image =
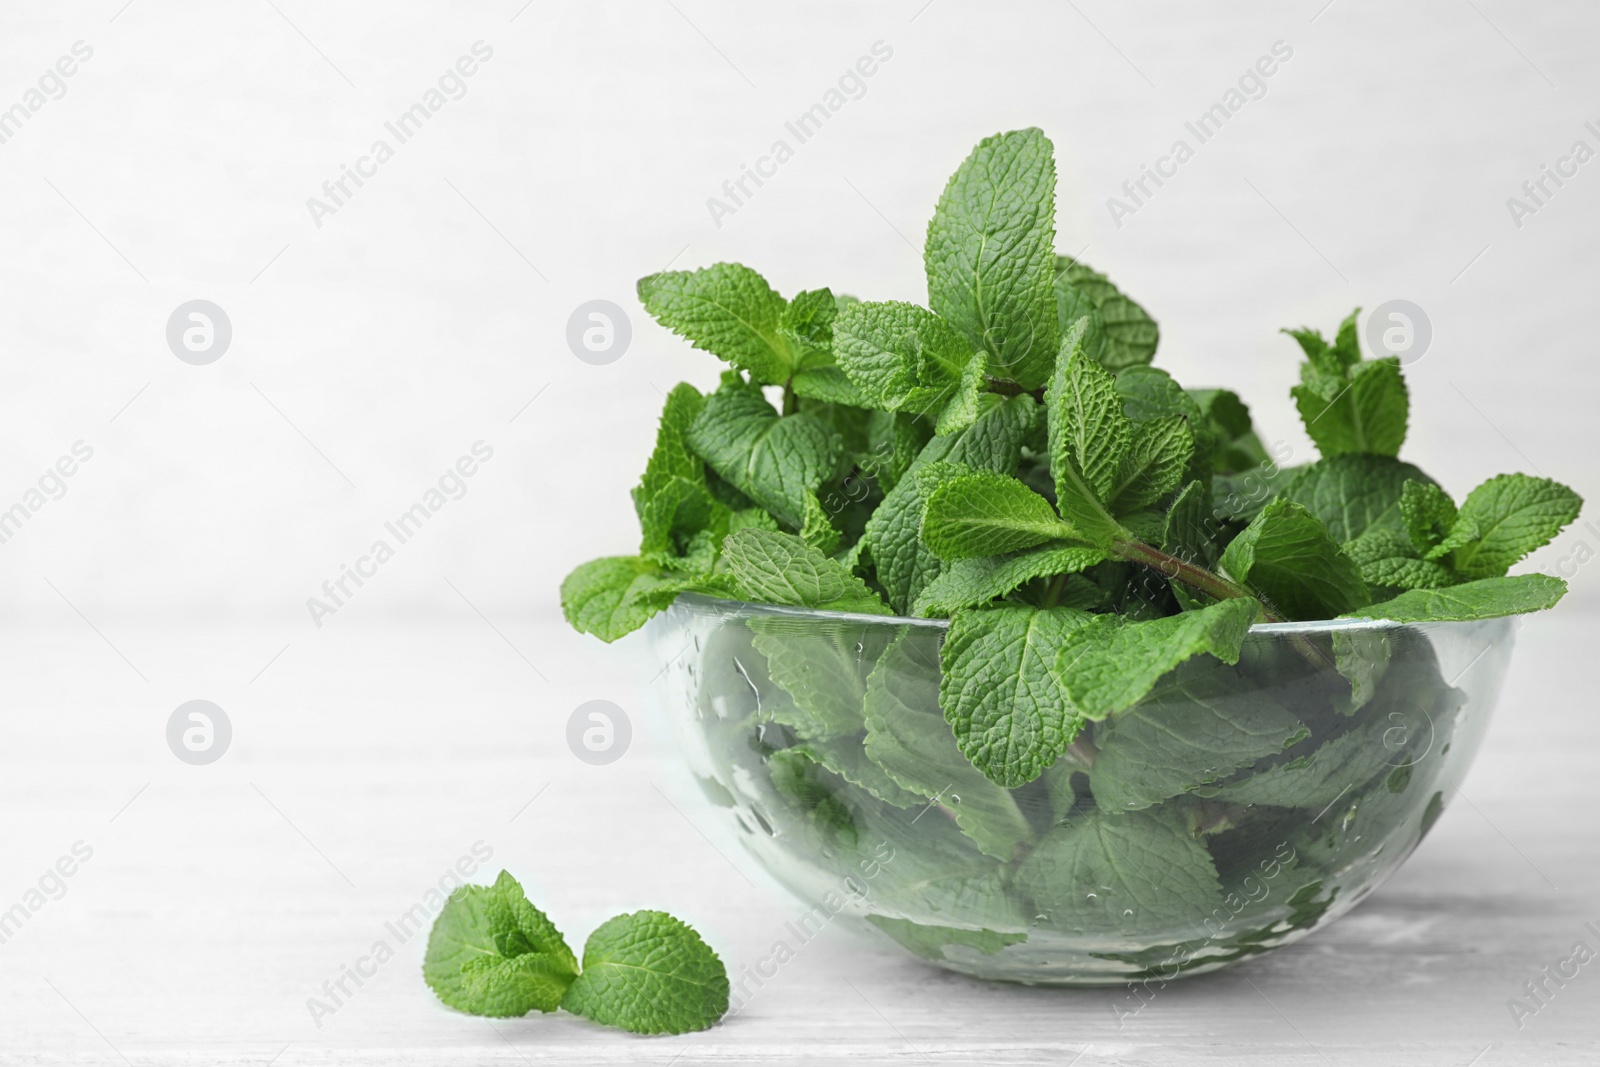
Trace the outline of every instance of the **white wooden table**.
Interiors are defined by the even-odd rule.
[[[990,985],[939,972],[830,929],[809,943],[737,1015],[706,1034],[644,1040],[561,1015],[492,1022],[444,1010],[421,981],[422,935],[400,944],[386,929],[478,841],[494,855],[479,879],[509,867],[576,944],[611,913],[651,905],[694,923],[735,971],[765,955],[800,908],[720,834],[710,809],[676,767],[642,640],[605,648],[544,617],[485,620],[469,614],[412,627],[340,619],[320,632],[268,624],[255,629],[168,630],[131,620],[96,620],[100,634],[67,615],[50,628],[11,629],[0,643],[8,709],[0,728],[0,909],[12,907],[80,840],[93,855],[0,946],[0,1064],[149,1064],[830,1063],[1502,1065],[1600,1062],[1600,963],[1590,964],[1519,1030],[1506,1001],[1566,954],[1600,916],[1600,811],[1595,784],[1600,738],[1592,678],[1600,612],[1575,604],[1526,626],[1504,700],[1464,794],[1397,877],[1351,914],[1307,941],[1222,974],[1173,984],[1120,1026],[1110,1006],[1122,990],[1049,990]],[[587,698],[609,698],[630,711],[636,737],[620,762],[595,768],[572,757],[563,738],[570,711]],[[227,710],[235,733],[228,754],[209,767],[181,764],[165,746],[164,723],[177,704],[200,696]],[[398,951],[317,1026],[306,1003],[382,938]]]

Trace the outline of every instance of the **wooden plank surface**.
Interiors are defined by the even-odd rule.
[[[647,1041],[561,1015],[492,1022],[444,1010],[420,981],[421,935],[400,943],[387,928],[475,847],[493,856],[476,879],[509,867],[575,942],[617,910],[662,907],[696,924],[734,970],[763,957],[801,909],[728,839],[675,761],[646,642],[600,647],[546,618],[483,620],[469,614],[425,627],[340,625],[299,637],[263,672],[285,633],[105,625],[113,649],[82,625],[7,634],[2,654],[9,708],[1,728],[0,909],[19,901],[77,841],[93,852],[0,948],[0,1064],[186,1064],[772,1063],[1497,1065],[1593,1063],[1600,1059],[1600,963],[1589,964],[1519,1029],[1506,1002],[1565,955],[1600,916],[1600,810],[1592,786],[1599,740],[1590,655],[1600,613],[1577,604],[1526,625],[1501,706],[1463,795],[1404,869],[1352,913],[1309,940],[1228,972],[1174,983],[1119,1024],[1125,990],[1050,990],[981,983],[924,966],[830,928],[808,943],[739,1013],[708,1033]],[[165,721],[176,704],[200,696],[227,710],[235,733],[228,754],[209,767],[184,765],[165,746]],[[627,708],[636,734],[628,754],[611,766],[587,766],[567,750],[564,727],[572,708],[598,697]],[[396,953],[329,1015],[315,1019],[306,1002],[383,939]]]

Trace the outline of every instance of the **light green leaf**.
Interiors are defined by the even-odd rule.
[[[837,403],[857,407],[869,407],[869,400],[855,386],[840,367],[830,365],[797,370],[789,383],[795,395],[830,403]]]
[[[1359,567],[1364,581],[1370,588],[1402,590],[1440,588],[1457,584],[1461,579],[1441,563],[1421,559],[1414,544],[1407,537],[1385,530],[1373,530],[1344,546],[1344,551]]]
[[[1049,375],[1059,335],[1054,294],[1054,207],[1055,171],[1052,145],[1042,132],[1031,128],[987,137],[972,151],[947,184],[928,228],[924,257],[931,308],[966,337],[970,348],[988,354],[991,373],[1008,377],[1030,389],[1043,385]]]
[[[1398,453],[1406,434],[1410,400],[1397,357],[1361,362],[1348,369],[1348,378],[1311,373],[1290,390],[1307,431],[1324,457],[1356,452],[1393,456]]]
[[[868,674],[884,643],[878,626],[840,625],[795,627],[789,619],[750,619],[753,646],[766,658],[769,676],[793,701],[788,704],[780,699],[762,703],[762,716],[791,727],[802,740],[819,743],[858,735],[863,727],[862,712]]]
[[[987,357],[982,353],[976,353],[965,367],[953,395],[938,414],[935,429],[937,435],[943,436],[969,428],[981,412],[982,398],[988,388]]]
[[[1064,333],[1084,311],[1085,306],[1092,307],[1103,324],[1105,341],[1103,350],[1095,354],[1098,361],[1112,371],[1151,362],[1157,347],[1160,333],[1156,323],[1142,307],[1121,293],[1106,277],[1081,262],[1061,255],[1057,260],[1057,271],[1054,284],[1060,330]]]
[[[813,414],[801,413],[780,417],[758,390],[738,386],[713,393],[687,433],[688,443],[724,480],[791,527],[799,528],[805,520],[806,500],[838,466],[843,444],[825,422]]]
[[[1066,695],[1082,716],[1093,721],[1134,706],[1148,695],[1163,676],[1190,658],[1206,652],[1227,664],[1237,663],[1246,633],[1257,615],[1257,602],[1243,597],[1223,600],[1211,606],[1149,621],[1130,622],[1118,615],[1097,615],[1090,623],[1066,635],[1050,666]]]
[[[1085,547],[1058,547],[1046,546],[1015,554],[953,561],[922,591],[912,608],[912,614],[920,616],[948,616],[960,609],[978,606],[1007,595],[1029,581],[1038,578],[1081,571],[1109,557],[1105,550]]]
[[[705,578],[693,574],[683,575],[664,574],[638,557],[605,557],[580,565],[562,582],[561,599],[565,619],[578,631],[591,634],[609,643],[639,628],[651,617],[667,607],[682,592],[711,586]]]
[[[966,759],[940,713],[939,666],[931,655],[924,660],[922,650],[930,652],[933,644],[914,631],[901,636],[880,658],[868,681],[865,703],[866,753],[896,784],[946,808],[961,830],[984,853],[1009,862],[1018,844],[1032,835],[1032,828],[1009,792],[991,782]]]
[[[446,1005],[469,1013],[494,1016],[522,1015],[532,1010],[552,1011],[577,969],[576,961],[559,932],[539,910],[527,902],[519,884],[504,870],[493,886],[463,886],[453,892],[433,924],[424,959],[424,979]],[[529,961],[510,968],[504,965],[521,958]]]
[[[1466,621],[1520,614],[1551,608],[1566,594],[1567,584],[1559,578],[1541,574],[1524,575],[1481,579],[1442,589],[1408,591],[1382,603],[1372,604],[1348,613],[1349,617],[1384,619],[1400,623],[1439,621]]]
[[[609,919],[590,935],[583,954],[583,972],[571,984],[560,1005],[568,1011],[601,1023],[644,1034],[682,1033],[709,1028],[726,1013],[729,1003],[729,981],[721,960],[693,929],[664,912],[642,911]]]
[[[1180,666],[1133,707],[1111,716],[1094,734],[1098,752],[1090,772],[1090,787],[1101,810],[1116,811],[1144,808],[1230,775],[1234,770],[1280,751],[1308,735],[1302,723],[1263,693],[1242,692],[1238,673],[1215,662],[1191,661]]]
[[[983,955],[993,955],[1012,945],[1027,942],[1028,936],[1024,933],[1003,933],[985,929],[971,930],[925,924],[873,914],[867,916],[867,920],[899,944],[920,957],[934,961],[948,960],[947,947],[963,947],[972,949]]]
[[[1403,526],[1418,555],[1426,553],[1444,541],[1457,521],[1458,509],[1448,494],[1436,484],[1409,479],[1404,485],[1399,503]]]
[[[576,977],[576,972],[550,957],[539,953],[529,953],[510,958],[481,956],[466,961],[461,970],[462,997],[471,1006],[465,1009],[476,1015],[491,1017],[520,1017],[531,1011],[552,1012],[558,1008],[567,989]]]
[[[1474,579],[1500,576],[1530,552],[1546,544],[1578,515],[1583,501],[1573,490],[1553,480],[1520,474],[1498,475],[1474,489],[1462,505],[1456,523],[1472,530],[1473,540],[1454,549],[1449,562],[1465,577]]]
[[[1323,459],[1300,469],[1279,491],[1279,497],[1301,504],[1325,525],[1330,536],[1339,543],[1351,542],[1373,529],[1405,533],[1401,504],[1405,484],[1410,481],[1432,486],[1432,479],[1417,467],[1389,456],[1346,454]]]
[[[929,548],[944,561],[1004,554],[1073,535],[1073,530],[1059,519],[1048,501],[1015,477],[976,470],[943,481],[929,494],[924,511],[922,538]]]
[[[1269,504],[1225,549],[1219,564],[1230,577],[1254,590],[1278,615],[1290,620],[1315,620],[1332,618],[1358,608],[1370,599],[1358,566],[1329,535],[1322,523],[1300,504],[1282,500]]]
[[[1081,727],[1080,713],[1066,698],[1051,669],[1063,639],[1094,617],[1070,608],[1037,609],[1018,605],[999,604],[992,607],[963,609],[954,615],[941,652],[942,673],[939,704],[966,758],[993,783],[1010,788],[1031,782],[1060,756]]]
[[[1116,479],[1108,498],[1114,514],[1123,515],[1154,504],[1180,485],[1192,459],[1195,443],[1188,422],[1182,415],[1171,415],[1134,424],[1128,449],[1119,464]]]
[[[915,414],[939,411],[956,392],[962,375],[975,350],[953,326],[930,311],[904,302],[863,303],[847,306],[840,315],[834,329],[835,354],[840,366],[871,406],[890,411],[904,411]]]
[[[1181,811],[1162,808],[1116,814],[1101,812],[1071,818],[1048,833],[1018,869],[1013,884],[1054,927],[1070,930],[1091,930],[1102,936],[1140,937],[1142,932],[1165,932],[1198,927],[1222,902],[1222,889],[1214,865],[1204,844],[1190,833]]]
[[[834,321],[838,312],[838,303],[828,288],[798,292],[788,303],[780,315],[779,330],[795,354],[796,374],[807,371],[826,369],[834,366],[832,347]]]
[[[797,357],[792,345],[779,329],[786,302],[754,271],[739,264],[721,263],[697,270],[665,272],[640,279],[637,292],[643,305],[662,325],[690,341],[694,347],[711,352],[765,384],[784,384],[796,368]]]
[[[813,608],[821,610],[870,614],[890,614],[889,608],[865,584],[839,563],[792,535],[757,529],[744,529],[728,536],[722,549],[733,587],[739,596],[748,602]]]
[[[1132,436],[1132,424],[1123,410],[1123,401],[1110,374],[1086,355],[1082,346],[1087,320],[1078,320],[1063,340],[1061,354],[1044,398],[1048,421],[1048,451],[1061,514],[1092,542],[1104,546],[1121,533],[1121,528],[1106,507]]]

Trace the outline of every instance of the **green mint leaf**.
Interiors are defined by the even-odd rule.
[[[1283,467],[1270,463],[1236,474],[1214,476],[1212,480],[1212,495],[1216,517],[1220,520],[1247,523],[1256,517],[1265,505],[1273,501],[1289,483],[1303,471],[1305,467]]]
[[[1121,534],[1121,528],[1105,505],[1114,487],[1132,436],[1132,424],[1123,410],[1123,402],[1109,373],[1085,353],[1082,345],[1087,321],[1080,319],[1063,339],[1061,354],[1044,397],[1048,421],[1048,452],[1061,513],[1086,538],[1102,547]]]
[[[949,959],[944,950],[948,946],[959,946],[972,949],[984,955],[993,955],[1012,945],[1026,942],[1028,938],[1026,933],[1002,933],[986,929],[972,930],[925,924],[873,914],[867,916],[867,920],[893,940],[920,957],[936,962]]]
[[[1142,931],[1168,932],[1196,927],[1222,905],[1222,888],[1207,847],[1190,832],[1182,812],[1163,808],[1116,814],[1101,812],[1070,818],[1047,834],[1018,868],[1013,883],[1050,925],[1066,929],[1089,929],[1135,937]]]
[[[1099,751],[1090,770],[1090,788],[1102,811],[1139,810],[1229,776],[1234,770],[1281,751],[1308,735],[1304,726],[1268,696],[1258,693],[1241,694],[1238,673],[1213,661],[1191,661],[1179,667],[1134,706],[1109,717],[1094,735]]]
[[[1363,579],[1371,590],[1402,590],[1440,588],[1456,584],[1461,580],[1449,568],[1437,562],[1421,559],[1413,542],[1406,537],[1387,530],[1373,530],[1344,545],[1345,552],[1359,566]]]
[[[929,548],[944,561],[998,555],[1073,536],[1073,530],[1059,519],[1048,501],[1015,477],[976,470],[941,482],[928,496],[924,511],[922,538]]]
[[[908,414],[874,411],[869,413],[867,451],[857,458],[858,465],[866,476],[876,480],[885,494],[889,493],[910,468],[932,435],[931,429],[924,420]]]
[[[949,810],[962,832],[984,853],[1006,862],[1012,858],[1019,843],[1032,836],[1032,828],[1010,792],[992,783],[965,758],[940,713],[940,694],[931,641],[913,631],[900,637],[881,657],[868,680],[865,704],[865,750],[869,758],[897,785]]]
[[[985,138],[949,179],[928,229],[924,256],[931,308],[966,337],[970,349],[986,352],[992,373],[1010,378],[1029,390],[1045,384],[1055,355],[1059,334],[1054,293],[1054,195],[1056,179],[1052,145],[1040,130],[1030,128]]]
[[[1187,391],[1200,408],[1211,439],[1211,450],[1207,457],[1215,474],[1231,474],[1270,464],[1271,460],[1254,429],[1249,409],[1237,393],[1224,389],[1200,389]]]
[[[853,847],[860,842],[860,831],[850,807],[836,795],[836,785],[830,781],[818,762],[808,753],[798,748],[786,748],[771,753],[767,760],[767,768],[774,788],[789,802],[793,809],[824,842],[824,847]]]
[[[762,708],[763,715],[792,728],[802,740],[824,742],[859,734],[863,727],[862,708],[866,695],[866,679],[863,664],[870,665],[885,643],[877,635],[883,627],[844,623],[797,629],[790,620],[751,618],[752,646],[766,658],[769,678],[793,699],[792,706],[776,700]]]
[[[763,384],[784,384],[796,368],[796,352],[779,327],[786,303],[757,272],[738,264],[721,263],[697,270],[665,272],[640,279],[637,293],[646,310],[668,329],[690,341],[693,346],[716,355]]]
[[[577,973],[563,963],[543,954],[529,953],[510,958],[476,957],[463,965],[460,977],[463,999],[471,1006],[461,1009],[485,1017],[520,1017],[531,1011],[551,1012],[556,1010]]]
[[[833,348],[833,326],[839,308],[838,303],[828,288],[798,292],[782,310],[779,320],[779,330],[795,354],[796,373],[803,371],[828,368],[834,365]]]
[[[1429,552],[1445,540],[1456,523],[1459,510],[1448,494],[1436,484],[1417,480],[1408,480],[1403,487],[1399,505],[1403,525],[1407,535],[1418,554]]]
[[[1237,663],[1245,637],[1256,616],[1258,605],[1249,598],[1231,598],[1207,607],[1162,618],[1131,622],[1118,615],[1096,615],[1092,621],[1066,635],[1053,658],[1050,669],[1074,707],[1087,719],[1098,720],[1133,706],[1148,695],[1162,677],[1182,663],[1205,652],[1228,664]]]
[[[868,614],[891,614],[880,598],[836,560],[820,552],[793,535],[757,529],[745,529],[729,535],[722,548],[732,584],[739,597],[749,602]]]
[[[665,575],[639,557],[607,557],[588,562],[575,569],[562,583],[561,600],[565,619],[580,632],[591,634],[609,643],[638,629],[653,616],[666,608],[679,593],[704,586],[710,589],[710,583],[699,575]]]
[[[1415,466],[1388,456],[1345,454],[1323,459],[1300,469],[1279,491],[1279,497],[1301,504],[1325,525],[1330,536],[1340,544],[1357,539],[1373,529],[1403,533],[1406,527],[1400,505],[1407,481],[1431,485],[1433,480]]]
[[[1290,390],[1307,431],[1324,457],[1359,452],[1396,456],[1406,436],[1410,400],[1397,357],[1354,364],[1345,376],[1336,377],[1312,372]]]
[[[579,969],[576,957],[559,931],[543,912],[529,902],[520,883],[506,871],[501,870],[485,901],[485,908],[497,951],[503,956],[510,957],[530,953],[540,954],[557,966],[573,974]]]
[[[978,419],[966,430],[929,440],[907,473],[896,482],[866,524],[866,537],[878,580],[896,611],[906,612],[924,587],[940,572],[940,561],[922,541],[921,532],[926,496],[920,479],[911,474],[938,464],[953,464],[1005,474],[1016,473],[1021,451],[1036,425],[1038,406],[1030,396],[989,399]],[[946,473],[958,473],[958,468],[946,466]],[[939,480],[937,470],[931,482]]]
[[[1368,724],[1325,743],[1306,756],[1271,766],[1203,794],[1234,803],[1308,809],[1319,813],[1347,794],[1353,799],[1360,789],[1380,774],[1387,774],[1408,762],[1404,748],[1396,745],[1396,738],[1419,733],[1422,741],[1431,741],[1424,732],[1396,725],[1419,719],[1417,712],[1438,710],[1451,695],[1436,674],[1429,685],[1409,684],[1398,698],[1405,710],[1392,717],[1376,707],[1368,719]],[[1436,720],[1441,727],[1448,719],[1444,715]]]
[[[922,794],[903,788],[868,756],[859,737],[852,737],[822,742],[806,742],[783,751],[803,753],[825,770],[890,805],[905,809],[919,809],[926,806],[928,798]]]
[[[1473,490],[1462,504],[1456,524],[1472,529],[1472,541],[1455,548],[1449,561],[1464,577],[1475,579],[1501,576],[1527,554],[1547,543],[1579,514],[1583,500],[1569,488],[1553,480],[1518,474],[1496,476]]]
[[[424,979],[444,1004],[468,1013],[475,1010],[479,999],[467,991],[462,969],[474,959],[500,960],[486,905],[495,894],[493,887],[469,885],[456,889],[449,897],[431,929],[424,962]]]
[[[934,432],[941,437],[964,430],[973,424],[982,410],[983,397],[988,387],[987,358],[983,353],[976,353],[965,367],[951,397],[938,414]]]
[[[804,523],[807,499],[837,468],[842,452],[842,442],[826,423],[814,414],[799,413],[781,417],[757,389],[741,386],[721,389],[710,397],[686,434],[690,445],[721,477],[758,505],[772,512],[779,520],[797,529]]]
[[[1014,789],[1035,779],[1060,756],[1081,727],[1081,717],[1057,684],[1053,668],[1060,643],[1094,616],[1069,608],[1038,609],[1019,605],[1000,604],[992,607],[963,609],[954,615],[941,652],[942,671],[939,703],[961,749],[973,766],[997,785]]]
[[[1092,355],[1112,372],[1151,362],[1157,347],[1160,332],[1155,322],[1142,307],[1124,295],[1106,277],[1085,264],[1066,256],[1059,256],[1054,286],[1060,331],[1064,334],[1075,320],[1092,308],[1099,320],[1105,337],[1103,349]]]
[[[1124,515],[1152,505],[1178,487],[1189,469],[1195,446],[1189,423],[1182,415],[1171,415],[1134,424],[1127,452],[1123,455],[1109,499],[1112,513]]]
[[[1220,567],[1233,579],[1248,586],[1281,616],[1291,620],[1329,619],[1356,610],[1371,599],[1358,566],[1329,535],[1325,526],[1305,506],[1281,499],[1265,507],[1249,526],[1229,543],[1220,560]]]
[[[643,1034],[680,1033],[707,1029],[726,1013],[729,1003],[729,983],[723,962],[692,928],[662,911],[641,911],[609,919],[591,934],[584,948],[582,973],[570,985],[560,1005],[567,1010],[600,1023]]]
[[[869,407],[869,401],[838,366],[828,365],[796,371],[790,382],[790,387],[797,396],[855,407]]]
[[[1365,606],[1349,613],[1349,617],[1380,619],[1401,623],[1437,621],[1468,621],[1528,613],[1553,607],[1566,593],[1566,583],[1558,578],[1540,573],[1514,576],[1479,579],[1443,589],[1422,589],[1405,592],[1390,600]]]
[[[916,414],[938,411],[955,393],[964,370],[974,354],[974,347],[954,326],[928,310],[903,302],[857,303],[844,309],[834,326],[835,355],[840,366],[871,406],[890,411],[904,411]]]
[[[704,407],[705,399],[691,384],[679,383],[667,396],[660,421],[655,445],[639,485],[632,491],[636,507],[642,513],[645,503],[660,490],[664,483],[676,478],[704,485],[704,464],[688,445],[687,436],[689,428]]]
[[[1081,571],[1109,557],[1105,550],[1085,547],[1050,547],[1046,546],[1015,554],[958,560],[946,565],[939,575],[922,590],[912,608],[912,614],[927,617],[946,617],[963,608],[975,607],[1009,594],[1033,579]]]
[[[1213,565],[1219,552],[1215,540],[1222,527],[1215,519],[1207,486],[1202,481],[1191,481],[1175,498],[1165,517],[1161,544],[1164,551],[1185,562],[1208,568]]]
[[[813,493],[805,497],[804,513],[799,535],[804,542],[825,555],[833,555],[838,549],[842,535],[833,522],[832,516]]]

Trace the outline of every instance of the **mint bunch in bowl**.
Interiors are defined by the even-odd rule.
[[[1302,373],[1290,399],[1321,457],[1298,466],[1267,445],[1237,391],[1186,387],[1153,364],[1160,331],[1147,311],[1091,266],[1055,252],[1053,147],[1038,129],[986,138],[955,171],[938,202],[925,241],[928,305],[859,299],[819,287],[785,297],[736,263],[649,276],[638,284],[642,304],[664,326],[727,364],[717,390],[673,389],[634,501],[642,533],[637,552],[580,565],[562,585],[563,610],[575,628],[612,642],[673,606],[667,623],[700,639],[679,683],[702,728],[701,777],[780,867],[808,855],[791,884],[814,886],[821,854],[878,846],[962,876],[923,878],[877,905],[845,908],[907,946],[976,973],[1044,981],[1104,980],[1158,964],[1151,953],[1189,944],[1193,970],[1304,931],[1376,884],[1432,823],[1466,765],[1510,649],[1509,617],[1554,606],[1566,589],[1557,577],[1508,571],[1578,516],[1579,496],[1551,479],[1501,474],[1457,497],[1400,455],[1411,401],[1399,360],[1363,357],[1354,311],[1331,332],[1288,330]],[[1298,884],[1235,910],[1228,878],[1259,877],[1264,863]]]

